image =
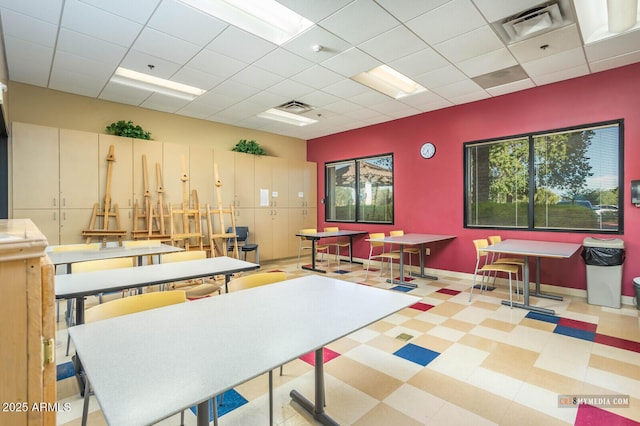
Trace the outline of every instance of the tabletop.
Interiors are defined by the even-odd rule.
[[[301,234],[303,233],[297,233],[296,236],[314,238],[314,239],[327,238],[345,236],[352,236],[365,234],[369,233],[367,231],[349,230],[341,230],[337,231],[324,231],[318,232],[311,234],[307,233]]]
[[[336,340],[419,301],[418,297],[315,275],[310,275],[269,285],[73,327],[69,332],[93,387],[103,413],[109,424],[137,425],[154,423],[223,392]]]
[[[260,265],[229,257],[217,257],[211,258],[172,263],[147,265],[135,267],[104,270],[75,274],[55,275],[55,292],[56,298],[72,298],[137,287],[151,285],[221,274],[231,274],[237,272],[257,269]]]
[[[164,244],[159,245],[124,247],[118,246],[101,248],[97,250],[80,250],[58,251],[53,251],[51,246],[48,249],[47,254],[49,258],[54,265],[60,265],[78,262],[104,259],[108,258],[129,257],[136,257],[161,254],[185,250],[182,248]]]
[[[526,256],[557,258],[570,258],[574,253],[580,249],[581,245],[576,243],[553,242],[545,241],[524,240],[514,239],[507,239],[489,246],[483,249],[483,251],[490,252],[516,254]]]
[[[367,239],[367,241],[379,242],[383,242],[396,244],[403,245],[413,245],[424,244],[432,242],[442,241],[456,238],[455,236],[451,235],[429,234],[411,233],[407,233],[400,236],[386,236],[383,238],[371,239]]]

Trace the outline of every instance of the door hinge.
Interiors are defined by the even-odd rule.
[[[55,362],[55,338],[47,338],[49,339],[42,338],[42,365],[43,367],[47,365]]]

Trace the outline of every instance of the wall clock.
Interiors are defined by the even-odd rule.
[[[435,155],[436,149],[434,144],[429,142],[427,142],[422,145],[420,149],[420,153],[423,158],[427,159],[431,158]]]

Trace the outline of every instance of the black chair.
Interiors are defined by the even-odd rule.
[[[249,231],[248,227],[242,226],[236,226],[236,238],[238,246],[238,250],[242,252],[246,262],[247,252],[255,251],[255,263],[259,263],[259,257],[258,244],[252,243],[247,243],[249,236]],[[228,251],[233,253],[234,249],[233,240],[229,238],[228,243]],[[232,227],[227,228],[227,233],[233,232]]]

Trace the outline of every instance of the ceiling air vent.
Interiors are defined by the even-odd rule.
[[[296,114],[302,114],[306,112],[311,111],[313,107],[304,103],[298,101],[292,100],[281,105],[275,108],[277,109],[291,113]]]
[[[546,5],[525,11],[515,16],[509,17],[506,21],[502,23],[502,27],[506,33],[509,43],[517,42],[561,26],[565,24],[561,10],[557,3]]]

